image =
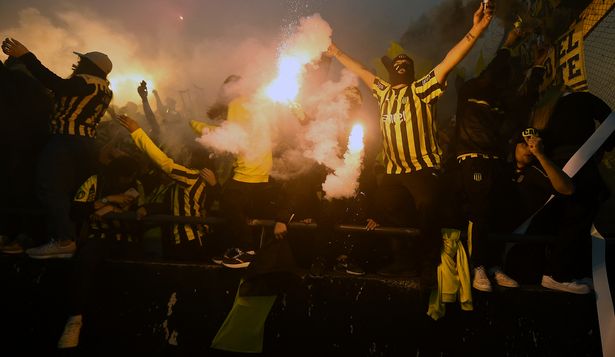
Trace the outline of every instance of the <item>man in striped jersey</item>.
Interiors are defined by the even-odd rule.
[[[51,116],[50,127],[52,135],[39,158],[38,175],[38,187],[41,200],[47,213],[48,229],[51,240],[48,244],[25,251],[33,258],[71,257],[76,248],[76,234],[74,224],[70,218],[71,199],[81,183],[93,173],[96,160],[94,138],[96,134],[96,129],[112,98],[112,94],[107,77],[113,66],[107,55],[99,52],[90,52],[85,54],[75,53],[79,58],[79,62],[73,66],[74,71],[70,77],[65,79],[61,78],[42,65],[35,55],[16,39],[6,38],[2,44],[2,49],[5,54],[17,58],[25,65],[32,75],[54,94],[54,109]]]
[[[448,53],[442,62],[421,79],[415,80],[412,60],[405,54],[397,56],[391,63],[389,83],[378,77],[344,53],[332,43],[327,53],[336,58],[346,67],[362,79],[372,90],[378,102],[380,111],[380,126],[382,135],[386,172],[381,185],[383,194],[401,187],[412,194],[418,213],[419,227],[423,236],[421,240],[423,260],[421,264],[422,281],[428,286],[434,284],[441,243],[440,232],[440,225],[437,219],[438,187],[438,171],[440,166],[441,154],[437,139],[433,106],[445,87],[445,81],[448,74],[467,54],[490,23],[493,16],[493,9],[482,4],[474,14],[472,29]]]
[[[137,147],[142,151],[164,172],[175,181],[175,186],[171,191],[174,216],[201,217],[201,212],[207,193],[211,193],[211,189],[217,189],[217,182],[213,171],[203,168],[199,170],[186,167],[176,163],[157,147],[135,120],[125,115],[121,115],[118,119],[120,124],[128,130]],[[202,246],[203,226],[190,224],[173,224],[173,234],[175,246],[182,245],[177,251],[182,251],[194,256],[197,248]]]

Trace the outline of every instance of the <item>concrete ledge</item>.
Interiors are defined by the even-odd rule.
[[[425,356],[601,356],[601,351],[594,295],[580,296],[549,291],[535,286],[525,286],[517,290],[499,289],[490,294],[474,293],[474,312],[462,312],[456,304],[448,304],[445,318],[435,322],[426,315],[426,293],[421,291],[416,280],[386,279],[377,276],[353,277],[343,274],[334,274],[321,278],[303,277],[277,300],[266,324],[265,356]],[[165,262],[109,261],[96,278],[99,284],[85,315],[80,348],[66,353],[87,356],[131,355],[168,356],[227,355],[209,348],[211,341],[230,309],[242,272],[204,264],[177,264]],[[0,301],[3,307],[0,352],[1,356],[18,356],[28,354],[53,354],[65,321],[66,278],[70,261],[62,260],[35,261],[24,257],[4,257],[0,258],[0,280],[3,284]]]

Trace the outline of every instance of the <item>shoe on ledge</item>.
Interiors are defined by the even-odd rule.
[[[28,254],[31,258],[36,259],[63,258],[71,258],[76,250],[76,245],[74,241],[69,240],[57,241],[53,240],[48,243],[37,247],[31,248],[26,250],[26,254]]]
[[[474,276],[472,284],[473,288],[480,291],[487,292],[492,292],[492,287],[491,283],[483,266],[479,266],[474,269]]]
[[[552,278],[551,276],[543,275],[541,285],[546,288],[553,290],[578,294],[588,294],[591,290],[589,286],[575,281],[563,282],[559,282]]]
[[[493,267],[495,268],[490,269],[490,273],[494,278],[495,282],[500,286],[510,288],[518,288],[519,286],[518,282],[513,279],[507,275],[498,267]]]

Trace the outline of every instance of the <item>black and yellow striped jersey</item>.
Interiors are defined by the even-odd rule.
[[[51,133],[56,134],[95,137],[98,124],[106,111],[113,96],[108,80],[96,76],[81,74],[72,76],[66,79],[61,78],[43,66],[33,53],[28,53],[19,58],[26,66],[33,76],[54,93],[55,103],[50,125]]]
[[[99,199],[105,196],[98,175],[92,175],[83,183],[77,191],[73,199],[74,202],[83,206],[73,208],[77,209],[85,209],[85,212],[93,212],[94,208],[94,202]],[[134,241],[132,232],[123,230],[96,219],[89,219],[89,237],[107,238],[109,236],[118,241]],[[142,206],[145,202],[143,185],[137,179],[132,188],[138,192],[139,196],[134,204],[137,206]],[[108,194],[120,194],[123,192],[105,192]]]
[[[137,129],[131,135],[137,147],[144,152],[166,173],[174,180],[175,185],[171,186],[170,198],[172,202],[173,210],[172,214],[177,216],[200,217],[203,204],[205,200],[206,188],[206,182],[199,174],[198,170],[190,169],[176,163],[157,147],[142,129]],[[198,225],[176,224],[173,227],[173,234],[175,239],[175,243],[178,244],[183,241],[197,239],[201,240],[202,234],[202,227]]]
[[[380,112],[380,126],[383,138],[383,148],[386,170],[387,174],[398,174],[415,172],[422,169],[432,167],[438,168],[441,160],[441,150],[438,144],[434,105],[436,101],[443,93],[444,88],[437,80],[433,70],[429,74],[407,86],[399,88],[394,88],[388,83],[379,78],[375,78],[372,88],[373,95],[378,100]]]

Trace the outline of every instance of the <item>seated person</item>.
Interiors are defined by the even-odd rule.
[[[590,254],[590,250],[579,250],[579,240],[587,238],[569,234],[565,221],[574,221],[585,213],[570,210],[570,205],[575,199],[575,187],[572,179],[557,166],[544,154],[542,140],[535,129],[530,128],[523,131],[524,135],[519,134],[516,141],[514,166],[511,175],[510,189],[505,190],[507,196],[499,198],[499,204],[505,206],[494,211],[498,213],[499,228],[511,231],[520,225],[535,212],[540,211],[533,219],[527,233],[532,234],[548,234],[558,236],[555,240],[547,245],[547,251],[541,285],[546,288],[579,294],[587,294],[592,289],[587,285],[574,279],[579,272],[575,272],[576,260]],[[552,194],[556,196],[543,207]]]

